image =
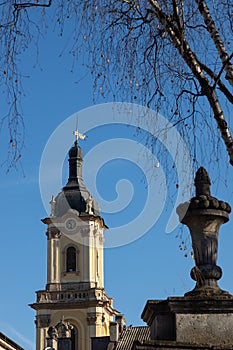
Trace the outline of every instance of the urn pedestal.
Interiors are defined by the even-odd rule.
[[[164,349],[172,348],[177,349],[191,349],[195,348],[202,349],[233,349],[233,296],[219,287],[218,282],[222,275],[222,270],[217,264],[218,242],[219,230],[220,226],[229,220],[229,214],[231,210],[230,205],[213,197],[210,195],[210,180],[208,174],[204,168],[200,168],[195,177],[196,196],[187,203],[181,204],[177,209],[180,221],[184,224],[188,226],[191,235],[194,254],[195,264],[191,271],[191,276],[196,282],[195,288],[181,297],[171,297],[166,300],[148,300],[146,305],[142,314],[142,319],[150,326],[151,332],[151,337],[156,350],[162,340]]]

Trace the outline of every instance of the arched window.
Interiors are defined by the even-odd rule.
[[[78,347],[78,331],[76,327],[73,327],[72,331],[71,332],[71,342],[72,342],[71,346],[71,350],[76,350],[80,349]]]
[[[71,246],[72,247],[68,247],[66,253],[66,271],[69,272],[76,271],[77,262],[76,259],[76,248]]]

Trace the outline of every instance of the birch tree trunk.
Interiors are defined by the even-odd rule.
[[[163,26],[171,39],[174,45],[198,81],[202,89],[202,94],[206,96],[213,112],[214,117],[216,121],[227,150],[230,159],[230,163],[233,167],[233,140],[226,121],[224,117],[224,114],[217,96],[208,79],[204,73],[194,52],[190,48],[183,33],[185,29],[181,27],[181,23],[179,20],[179,28],[175,27],[168,15],[163,12],[157,1],[153,0],[149,0],[149,2],[153,7],[159,21]],[[199,6],[199,9],[204,18],[207,28],[210,33],[222,60],[224,66],[227,72],[228,79],[231,84],[233,84],[233,80],[231,80],[231,75],[233,78],[233,68],[230,63],[228,55],[212,20],[204,0],[196,0]],[[175,8],[177,9],[178,5],[176,4]]]
[[[205,1],[203,0],[196,0],[197,4],[198,4],[198,8],[201,14],[202,15],[208,31],[215,45],[218,52],[223,65],[223,68],[226,72],[226,79],[228,79],[232,87],[233,85],[233,67],[230,61],[230,57],[229,56],[222,40],[210,13],[207,5]]]

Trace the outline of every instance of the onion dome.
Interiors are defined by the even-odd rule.
[[[67,184],[63,188],[61,192],[59,193],[55,199],[54,210],[54,216],[58,217],[62,216],[70,209],[78,211],[79,215],[94,215],[98,216],[100,211],[98,205],[92,197],[85,185],[82,178],[82,171],[83,153],[81,149],[78,144],[78,140],[76,140],[74,144],[69,151],[69,176]]]

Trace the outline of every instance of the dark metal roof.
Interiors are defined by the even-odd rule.
[[[67,184],[63,188],[61,192],[56,196],[55,201],[55,210],[54,215],[58,217],[62,216],[70,209],[78,210],[79,214],[86,212],[87,204],[88,200],[91,195],[84,183],[82,177],[82,171],[83,153],[76,140],[69,152],[69,176]],[[92,200],[92,206],[93,214],[98,216],[100,211],[97,203],[91,196]]]
[[[115,350],[130,350],[132,347],[133,343],[137,340],[141,342],[150,340],[150,328],[147,326],[139,326],[135,327],[131,326],[123,330],[121,334]]]

